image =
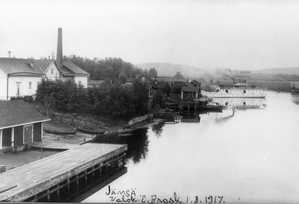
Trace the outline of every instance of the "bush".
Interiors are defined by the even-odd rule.
[[[88,113],[100,115],[108,115],[113,117],[128,118],[148,113],[147,112],[148,96],[147,86],[143,83],[138,81],[134,82],[132,87],[126,87],[119,84],[114,84],[104,88],[90,88],[86,89],[78,86],[72,81],[43,81],[38,87],[36,100],[43,104],[47,110],[54,109],[64,112],[81,113]]]

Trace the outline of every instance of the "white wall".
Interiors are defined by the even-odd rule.
[[[73,78],[75,79],[74,80],[77,85],[81,84],[84,88],[87,88],[88,84],[88,77],[86,76],[79,76],[81,77],[77,76]]]
[[[7,74],[5,73],[0,69],[0,100],[6,100],[7,98]]]
[[[45,73],[47,79],[51,80],[55,80],[59,79],[60,75],[60,74],[55,64],[52,62],[46,70]]]
[[[42,79],[41,77],[19,76],[10,76],[8,79],[9,98],[12,97],[16,97],[17,95],[17,83],[20,83],[19,88],[20,86],[20,96],[28,96],[35,95],[37,90],[38,83],[40,83]],[[31,81],[31,87],[30,89],[29,84]]]

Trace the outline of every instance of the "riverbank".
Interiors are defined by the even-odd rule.
[[[267,91],[267,109],[255,109],[244,111],[237,111],[235,116],[221,122],[215,120],[220,114],[216,113],[202,114],[200,123],[188,123],[166,124],[158,131],[148,130],[141,142],[132,141],[130,158],[127,163],[128,172],[110,185],[111,189],[129,189],[134,188],[137,194],[150,196],[155,195],[167,198],[177,192],[179,197],[196,196],[203,198],[210,195],[212,191],[217,195],[224,196],[225,203],[250,203],[262,200],[274,201],[283,198],[288,198],[294,202],[299,199],[299,184],[293,181],[299,179],[298,169],[299,165],[296,158],[299,153],[298,132],[298,122],[299,106],[292,102],[292,94]],[[83,202],[87,203],[100,201],[109,202],[109,198],[106,194],[107,188],[97,192]],[[276,189],[293,189],[281,192]],[[256,200],[251,199],[253,194]]]

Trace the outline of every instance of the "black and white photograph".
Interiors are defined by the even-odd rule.
[[[0,203],[42,203],[46,202],[73,203],[207,204],[244,203],[299,203],[299,1],[295,0],[0,0]]]

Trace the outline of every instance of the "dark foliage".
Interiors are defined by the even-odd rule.
[[[147,85],[137,80],[136,79],[131,87],[127,87],[120,84],[108,84],[105,86],[98,88],[91,88],[85,89],[75,84],[71,81],[64,82],[62,81],[43,81],[38,87],[36,100],[40,102],[48,109],[55,109],[62,112],[83,113],[89,113],[93,114],[124,118],[128,118],[148,113],[147,112],[148,96]]]
[[[78,56],[73,56],[69,58],[73,63],[74,63],[86,71],[90,74],[90,79],[93,80],[104,80],[108,79],[114,81],[119,81],[124,82],[129,79],[133,79],[137,78],[141,76],[147,75],[147,72],[140,69],[136,67],[132,64],[128,62],[126,62],[119,58],[106,58],[102,60],[94,59],[83,58]]]

